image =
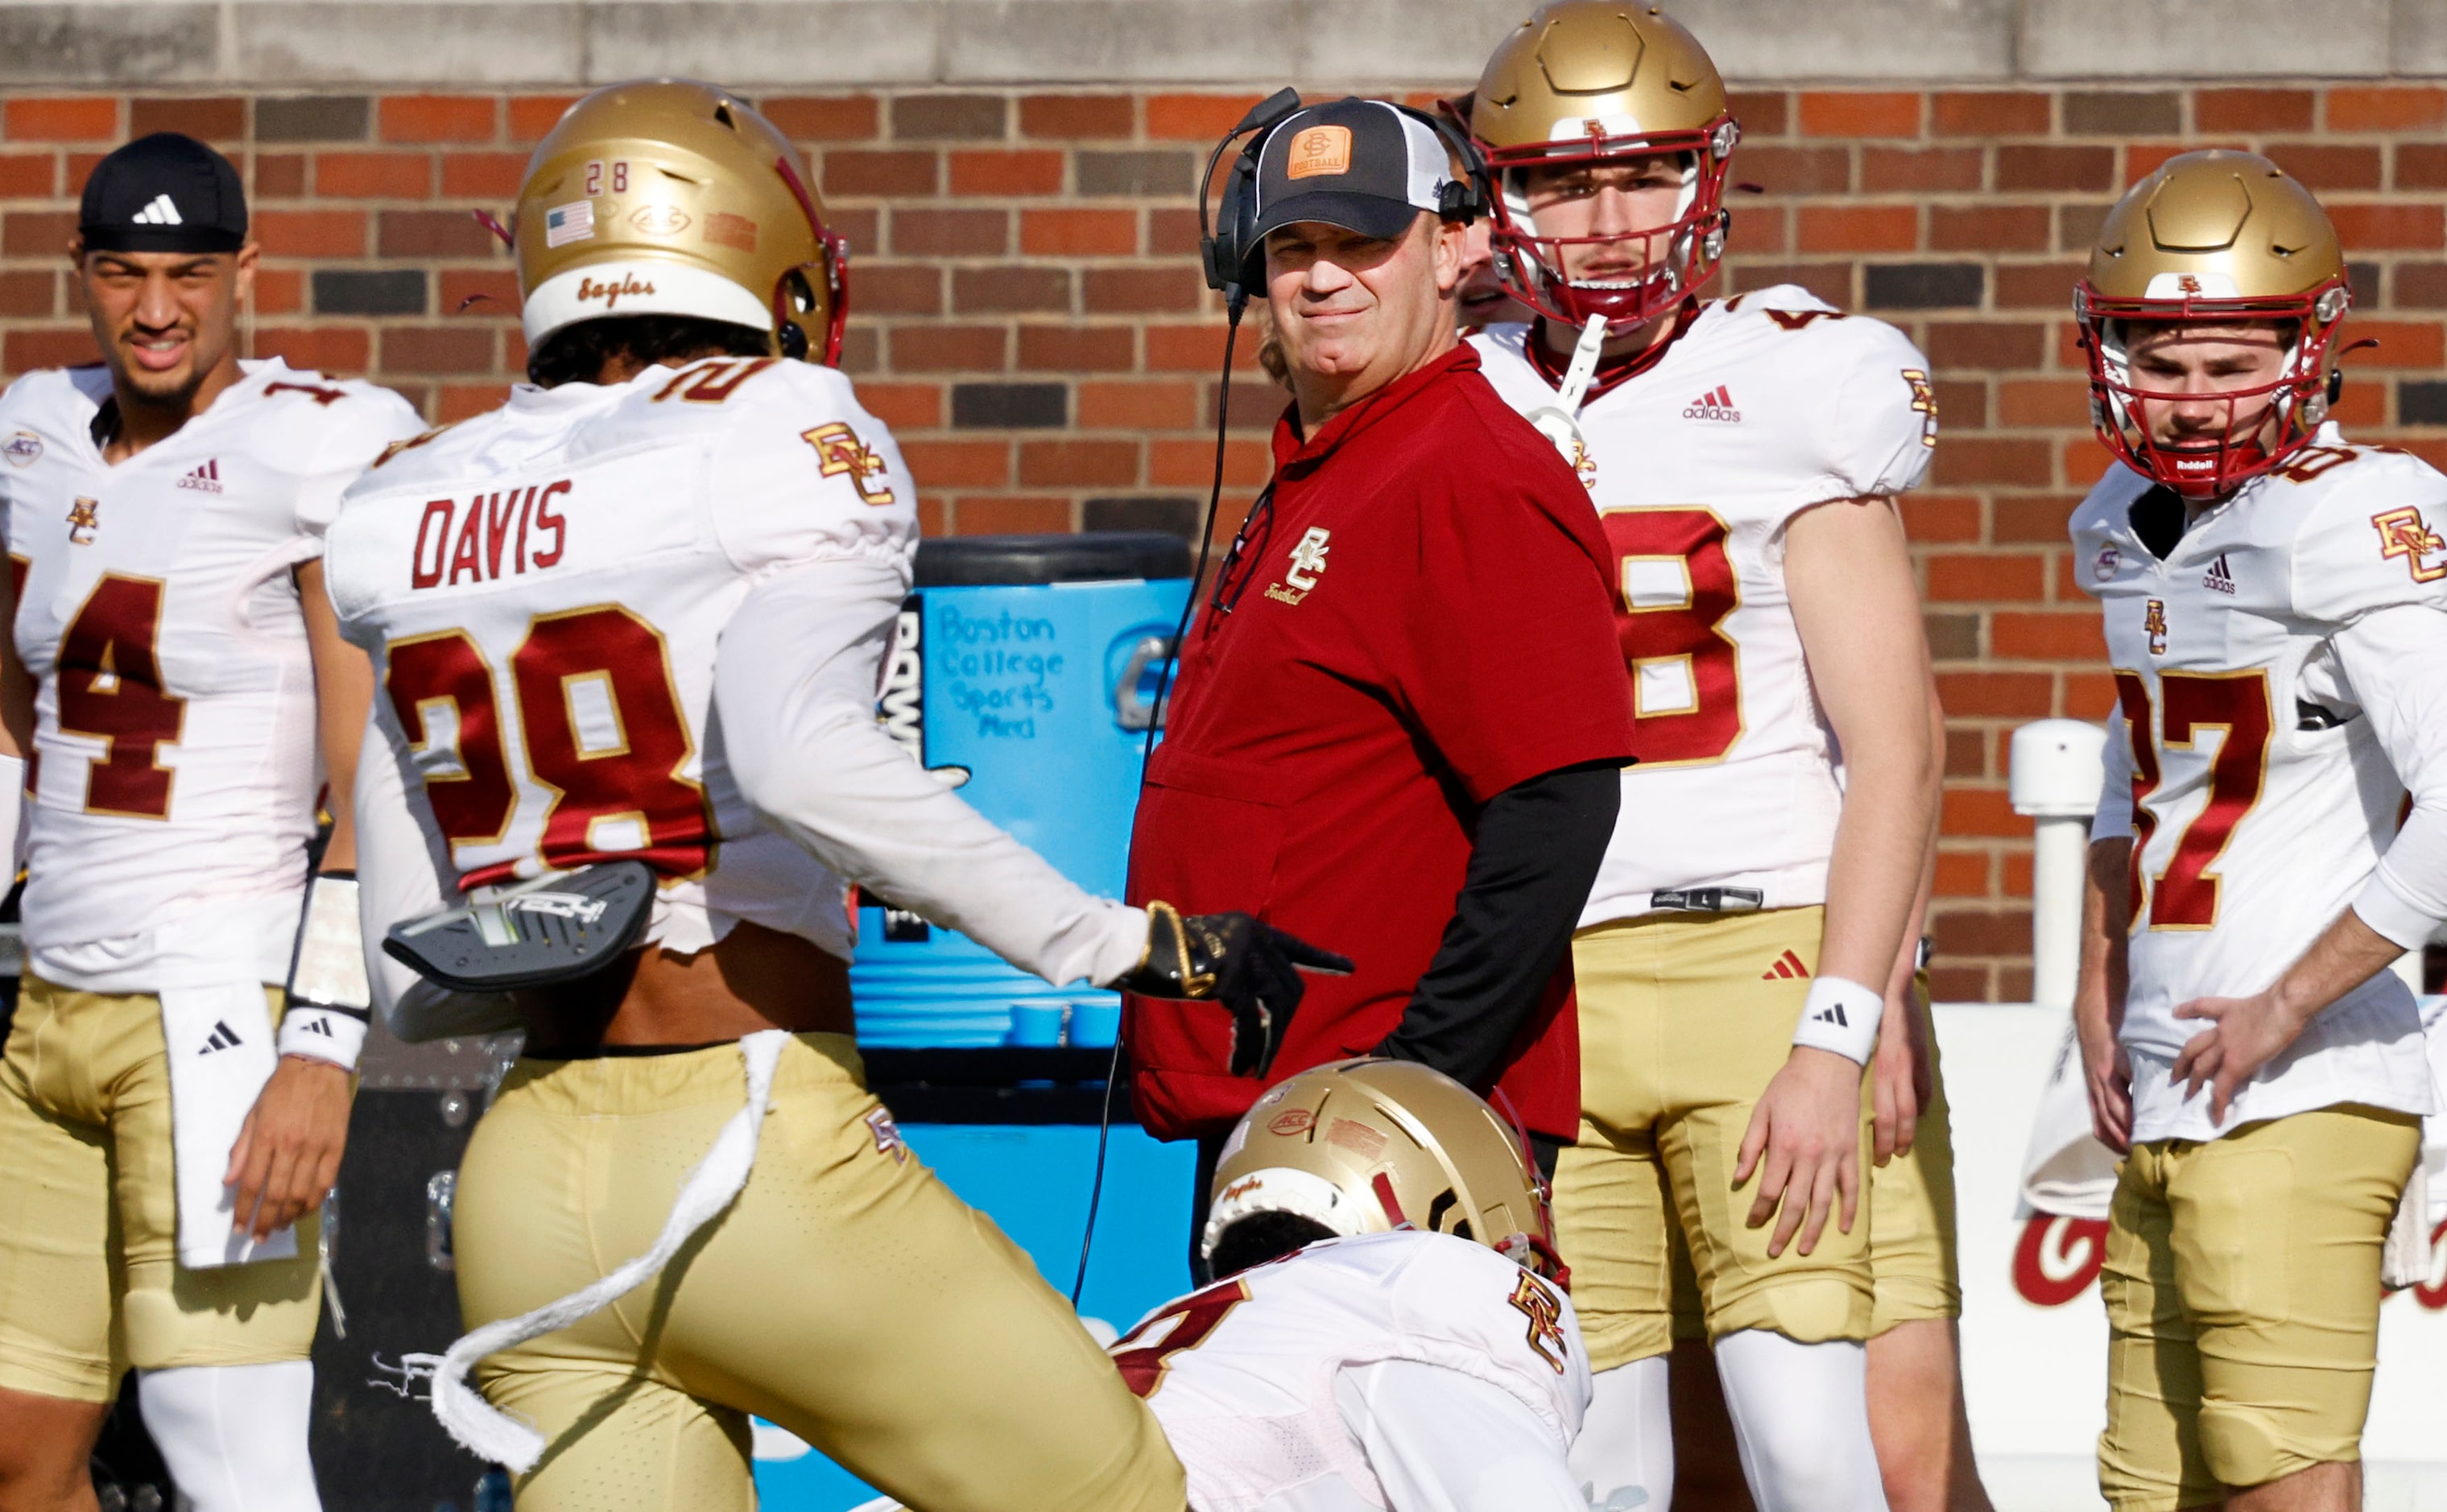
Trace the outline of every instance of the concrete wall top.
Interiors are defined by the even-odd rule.
[[[1473,75],[1490,45],[1529,9],[1529,0],[80,0],[75,5],[0,0],[0,85],[299,88],[406,85],[443,88],[589,85],[655,72],[704,76],[740,86],[1097,84],[1253,85],[1329,79],[1384,85],[1444,85]],[[2447,0],[1678,0],[1673,10],[1707,42],[1727,75],[1747,84],[1890,81],[1971,85],[2074,80],[2400,77],[2447,74]]]

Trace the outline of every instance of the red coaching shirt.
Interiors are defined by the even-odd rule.
[[[1549,444],[1501,401],[1467,344],[1339,413],[1304,440],[1294,411],[1275,430],[1276,478],[1187,636],[1164,740],[1154,754],[1134,824],[1129,900],[1164,899],[1187,913],[1242,910],[1357,963],[1351,977],[1311,976],[1272,1078],[1375,1049],[1395,1027],[1456,906],[1480,806],[1508,786],[1569,765],[1627,759],[1634,748],[1629,688],[1615,633],[1608,549],[1584,486]],[[1262,1084],[1226,1073],[1229,1019],[1210,1006],[1131,999],[1128,1028],[1139,1115],[1160,1139],[1221,1133],[1248,1109]],[[1532,1129],[1568,1140],[1579,1126],[1577,1037],[1562,993],[1551,992],[1513,1047],[1499,1081]]]

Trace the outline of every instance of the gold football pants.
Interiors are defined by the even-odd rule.
[[[1824,911],[1813,907],[1721,916],[1659,915],[1592,927],[1575,936],[1584,1110],[1578,1144],[1562,1152],[1555,1183],[1560,1249],[1573,1269],[1574,1295],[1594,1370],[1666,1352],[1673,1337],[1673,1250],[1677,1236],[1687,1244],[1707,1335],[1764,1328],[1806,1343],[1868,1337],[1876,1295],[1869,1255],[1873,1200],[1865,1200],[1849,1235],[1831,1218],[1811,1256],[1792,1244],[1774,1259],[1765,1252],[1774,1225],[1749,1226],[1757,1176],[1737,1189],[1732,1181],[1740,1143],[1758,1098],[1787,1059],[1817,954]],[[1868,1170],[1869,1088],[1865,1077],[1858,1132],[1861,1168]]]
[[[2161,1141],[2136,1145],[2124,1164],[2114,1200],[2100,1283],[2111,1327],[2108,1421],[2098,1447],[2101,1492],[2118,1512],[2164,1512],[2222,1502],[2226,1488],[2263,1484],[2322,1463],[2358,1461],[2376,1362],[2381,1250],[2394,1210],[2419,1151],[2420,1121],[2413,1116],[2347,1104],[2248,1125],[2209,1143]]]
[[[489,1358],[479,1370],[487,1398],[538,1427],[549,1447],[516,1490],[521,1512],[710,1512],[754,1507],[748,1415],[772,1420],[920,1512],[1181,1512],[1185,1477],[1153,1418],[1028,1257],[918,1162],[862,1083],[860,1062],[847,1037],[806,1033],[784,1049],[753,1173],[737,1200],[656,1278],[580,1323]],[[687,1053],[517,1064],[471,1141],[457,1190],[455,1245],[462,1309],[468,1328],[530,1310],[586,1285],[654,1244],[680,1184],[745,1099],[741,1054],[728,1044]]]
[[[108,1402],[125,1370],[275,1363],[308,1357],[318,1314],[317,1215],[298,1222],[299,1257],[193,1271],[178,1265],[169,1075],[158,997],[140,994],[98,994],[62,988],[28,974],[0,1065],[0,1388],[95,1403]],[[280,1012],[278,990],[267,988],[275,1023]]]

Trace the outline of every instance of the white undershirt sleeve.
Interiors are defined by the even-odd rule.
[[[1568,1469],[1565,1444],[1524,1401],[1491,1382],[1449,1368],[1419,1361],[1396,1360],[1346,1369],[1336,1378],[1335,1398],[1346,1427],[1364,1450],[1393,1512],[1587,1512],[1588,1504]]]
[[[800,565],[757,586],[726,627],[717,658],[714,708],[724,752],[743,793],[764,818],[844,878],[986,946],[1010,962],[1058,986],[1080,979],[1106,985],[1139,965],[1148,940],[1146,913],[1084,891],[929,775],[880,727],[875,714],[877,672],[905,589],[898,569],[882,562],[849,558]]]
[[[2134,838],[2133,816],[2131,739],[2125,718],[2119,713],[2111,713],[2105,723],[2107,737],[2102,753],[2103,777],[2100,795],[2091,826],[2090,839],[2094,841]]]
[[[2375,610],[2336,633],[2331,642],[2379,743],[2412,799],[2411,813],[2382,855],[2369,883],[2351,905],[2371,929],[2407,950],[2419,949],[2447,914],[2447,613],[2414,604]]]

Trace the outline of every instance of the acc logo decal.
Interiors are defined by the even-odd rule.
[[[1565,1372],[1567,1344],[1561,1326],[1562,1303],[1555,1295],[1539,1277],[1524,1271],[1508,1303],[1529,1319],[1526,1342],[1558,1375]]]
[[[1327,557],[1330,546],[1330,529],[1313,526],[1308,528],[1301,539],[1293,548],[1281,581],[1268,586],[1264,596],[1296,606],[1314,589],[1328,564]]]
[[[2094,563],[2093,572],[2095,580],[2103,583],[2113,579],[2120,564],[2120,551],[2115,544],[2108,544],[2099,550]]]
[[[1307,1108],[1295,1108],[1278,1115],[1268,1123],[1267,1128],[1270,1133],[1280,1136],[1292,1136],[1310,1130],[1315,1125],[1315,1114]]]
[[[2166,652],[2168,629],[2163,600],[2153,598],[2147,601],[2144,628],[2149,637],[2149,650],[2153,655],[2162,655]]]
[[[2429,529],[2418,506],[2407,506],[2370,517],[2381,537],[2382,559],[2404,558],[2415,582],[2429,582],[2447,576],[2447,563],[2425,565],[2421,558],[2447,550],[2447,540]]]
[[[1922,444],[1933,449],[1937,443],[1938,425],[1938,405],[1926,371],[1916,369],[1901,369],[1901,375],[1910,387],[1912,394],[1911,408],[1923,415]]]
[[[643,235],[657,236],[676,236],[693,223],[690,216],[675,206],[661,204],[650,204],[639,207],[627,217],[629,225]]]
[[[1290,142],[1286,161],[1286,177],[1296,180],[1315,176],[1345,174],[1350,168],[1352,134],[1348,127],[1337,125],[1318,125],[1303,131]]]
[[[871,507],[892,504],[895,497],[888,485],[881,482],[888,470],[887,463],[846,424],[835,422],[803,432],[801,437],[814,448],[820,461],[820,476],[827,477],[849,475],[863,501]]]
[[[40,438],[30,431],[19,430],[12,434],[4,446],[0,446],[0,455],[5,455],[9,463],[21,467],[28,465],[42,455],[44,448]]]
[[[91,543],[94,531],[98,529],[98,500],[79,498],[74,500],[66,519],[70,525],[69,539],[72,544],[82,545]]]

